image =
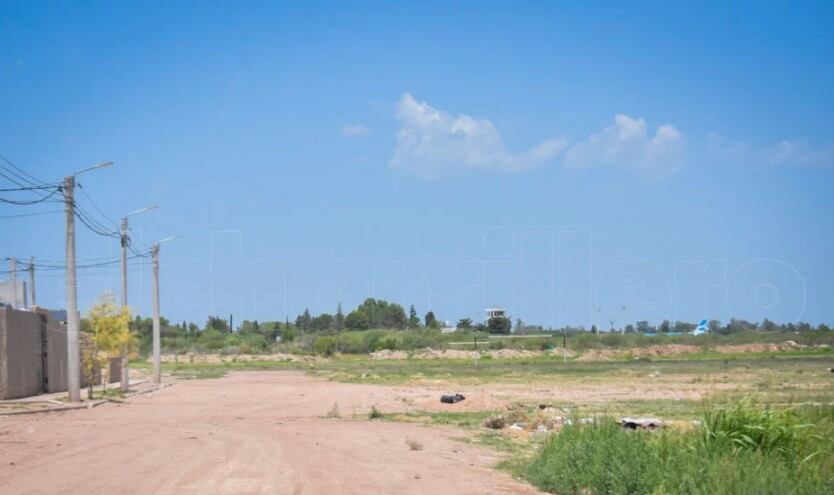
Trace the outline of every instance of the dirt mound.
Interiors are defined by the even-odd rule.
[[[478,359],[481,357],[481,353],[476,351],[450,350],[435,350],[429,348],[414,354],[412,357],[416,359]]]
[[[622,351],[617,351],[609,349],[591,349],[581,353],[581,354],[576,360],[581,362],[588,361],[604,361],[614,359],[622,354]]]
[[[407,352],[403,351],[395,351],[384,349],[384,350],[373,352],[369,354],[369,357],[374,360],[397,360],[406,359],[409,357]]]
[[[771,352],[789,351],[802,349],[806,347],[791,340],[788,340],[781,343],[758,343],[731,345],[722,345],[716,346],[715,350],[720,353]]]
[[[505,359],[520,358],[524,358],[535,357],[543,354],[540,352],[524,350],[508,349],[501,349],[499,350],[488,351],[486,354],[493,358]]]
[[[654,345],[643,348],[631,349],[629,352],[637,357],[673,356],[701,351],[700,347],[694,345],[676,344],[667,344],[665,345]]]
[[[663,345],[653,345],[639,348],[621,349],[593,349],[583,352],[577,361],[601,361],[619,358],[626,356],[631,356],[637,358],[649,358],[656,357],[675,356],[690,353],[698,352],[702,349],[696,345],[674,344],[667,344]]]

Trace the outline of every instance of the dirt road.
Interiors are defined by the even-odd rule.
[[[498,460],[494,452],[455,440],[461,431],[420,425],[352,419],[365,416],[373,405],[387,412],[409,408],[388,387],[327,382],[291,371],[236,372],[218,380],[179,381],[173,386],[148,395],[136,397],[125,405],[107,404],[94,409],[30,415],[0,417],[0,486],[4,494],[92,493],[223,494],[530,494],[538,492],[491,467]],[[337,402],[342,419],[330,419],[325,417]],[[409,444],[421,446],[422,450],[414,450]]]

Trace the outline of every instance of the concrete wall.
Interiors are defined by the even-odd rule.
[[[15,310],[5,307],[0,309],[0,400],[24,397],[45,393],[62,392],[67,390],[67,334],[66,325],[53,319],[48,310],[36,307],[31,311]],[[119,382],[121,375],[121,360],[113,357],[108,364],[111,382]],[[81,349],[92,345],[90,336],[82,332],[79,336]],[[95,385],[101,384],[102,374],[101,367],[97,365],[93,373]],[[83,369],[83,360],[81,360],[81,388],[89,385]]]
[[[42,336],[40,330],[41,323],[38,315],[32,312],[13,310],[9,308],[1,308],[0,313],[0,399],[10,399],[35,395],[43,392]]]
[[[67,391],[67,347],[66,326],[51,317],[50,311],[42,308],[35,308],[34,312],[38,315],[41,323],[40,330],[43,336],[44,344],[44,356],[43,360],[44,366],[44,393]]]

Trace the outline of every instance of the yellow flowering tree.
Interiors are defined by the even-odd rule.
[[[102,367],[105,371],[104,387],[109,381],[109,368],[108,363],[110,358],[121,356],[124,360],[128,351],[136,343],[136,338],[129,326],[131,319],[130,309],[126,307],[118,308],[111,295],[103,295],[90,311],[88,317],[92,331],[91,340],[91,349],[85,355],[84,364],[90,386],[89,394],[92,398],[92,386],[97,365]]]

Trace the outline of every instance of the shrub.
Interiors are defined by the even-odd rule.
[[[372,409],[369,414],[369,419],[373,420],[375,419],[379,419],[383,418],[383,413],[377,409],[375,405],[371,407],[373,408]]]
[[[652,466],[658,461],[649,444],[648,432],[626,432],[612,419],[604,419],[590,425],[580,426],[565,426],[559,434],[550,436],[541,451],[528,470],[529,476],[535,485],[545,490],[562,494],[628,494],[651,493],[659,481],[657,469]]]
[[[336,348],[335,340],[331,337],[327,336],[320,336],[315,339],[313,343],[313,349],[314,353],[321,355],[327,356],[331,356],[334,352]]]

